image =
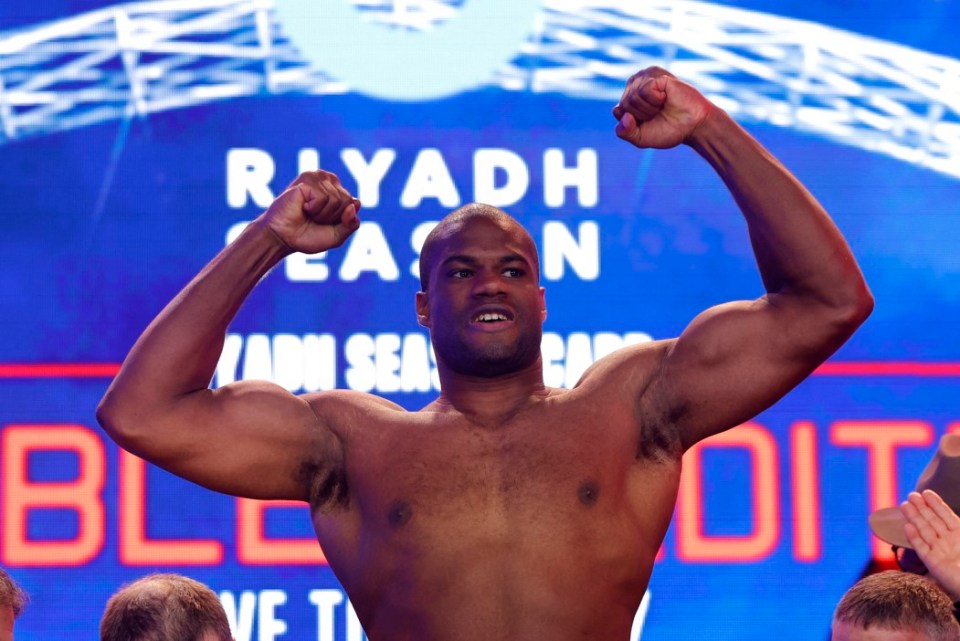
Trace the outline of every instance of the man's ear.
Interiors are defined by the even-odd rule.
[[[545,300],[545,288],[541,287],[539,288],[540,306],[540,313],[541,323],[545,322],[547,315],[547,310]]]
[[[418,323],[422,326],[430,328],[429,301],[428,293],[423,291],[417,291],[416,296],[415,303]]]

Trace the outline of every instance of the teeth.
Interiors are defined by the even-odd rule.
[[[487,322],[504,321],[508,320],[504,314],[500,313],[485,313],[479,315],[476,320],[479,322]]]

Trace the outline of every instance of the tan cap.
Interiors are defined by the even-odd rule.
[[[929,489],[937,493],[951,509],[960,514],[960,435],[948,434],[940,438],[939,446],[933,457],[921,474],[914,490],[920,492]],[[869,525],[877,537],[894,545],[910,549],[904,528],[905,519],[898,507],[888,507],[873,512],[869,517]]]

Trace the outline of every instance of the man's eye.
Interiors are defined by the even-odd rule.
[[[471,275],[472,271],[465,269],[459,269],[451,272],[450,275],[453,278],[467,278]]]
[[[523,271],[519,269],[515,268],[509,268],[504,270],[504,275],[513,278],[518,278],[523,276]]]

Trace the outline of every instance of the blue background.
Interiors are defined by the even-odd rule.
[[[359,148],[368,159],[377,148],[396,148],[398,157],[382,186],[380,206],[363,210],[363,219],[381,224],[402,274],[395,283],[364,275],[356,282],[292,283],[277,269],[257,289],[231,328],[235,333],[332,333],[341,344],[352,333],[419,332],[412,310],[417,281],[406,272],[415,255],[409,233],[419,222],[441,218],[446,209],[430,199],[414,210],[399,208],[399,195],[418,150],[440,148],[464,201],[470,201],[473,150],[489,146],[514,151],[528,162],[532,182],[525,198],[508,209],[537,233],[546,221],[598,221],[602,272],[595,282],[568,275],[547,285],[549,332],[646,332],[657,338],[677,335],[694,315],[709,305],[762,294],[742,219],[720,181],[691,150],[639,151],[615,139],[609,101],[481,87],[442,99],[399,103],[356,95],[259,95],[7,141],[0,152],[0,363],[118,363],[152,317],[222,246],[227,228],[260,213],[254,203],[235,211],[226,202],[226,153],[229,148],[260,148],[276,160],[275,194],[296,174],[299,149],[316,148],[324,166],[356,189],[339,157],[340,149]],[[870,560],[868,474],[865,450],[831,445],[830,426],[838,420],[916,420],[929,422],[937,436],[958,418],[958,380],[951,377],[814,376],[756,421],[776,436],[780,457],[782,530],[774,551],[760,561],[707,563],[678,560],[674,532],[669,533],[650,588],[651,604],[642,639],[825,639],[833,606]],[[955,340],[960,305],[956,246],[960,178],[786,128],[749,123],[748,128],[818,196],[849,240],[878,301],[874,315],[833,361],[960,362],[960,341]],[[117,586],[152,569],[184,572],[222,591],[286,589],[290,601],[279,611],[289,626],[283,639],[317,639],[316,611],[307,601],[308,590],[338,586],[326,567],[248,567],[236,561],[234,502],[151,469],[147,502],[151,537],[209,537],[225,542],[225,563],[214,567],[124,567],[117,558],[117,449],[103,437],[107,454],[106,545],[84,568],[8,568],[34,601],[17,624],[17,639],[93,638],[104,602]],[[753,2],[721,4],[812,21],[955,58],[959,57],[960,2]],[[0,428],[19,423],[77,423],[97,430],[93,411],[109,380],[19,378],[0,379]],[[812,420],[817,429],[822,522],[822,558],[799,563],[791,549],[788,427],[800,420]],[[749,531],[749,484],[742,455],[727,453],[705,458],[706,533],[743,534]],[[559,210],[543,204],[540,160],[546,148],[562,148],[569,162],[579,148],[596,148],[599,158],[599,203],[582,209],[570,195]],[[5,2],[0,8],[0,39],[19,30],[110,5],[92,0],[81,2]],[[34,515],[29,533],[39,539],[74,536],[76,518],[67,511]],[[931,455],[933,444],[898,453],[898,496],[904,496]],[[269,536],[309,536],[306,510],[284,510],[267,522]],[[65,455],[45,454],[32,463],[37,480],[70,479],[76,465]],[[433,394],[390,394],[392,399],[413,410],[429,402]],[[332,253],[328,260],[334,274],[343,254]]]

